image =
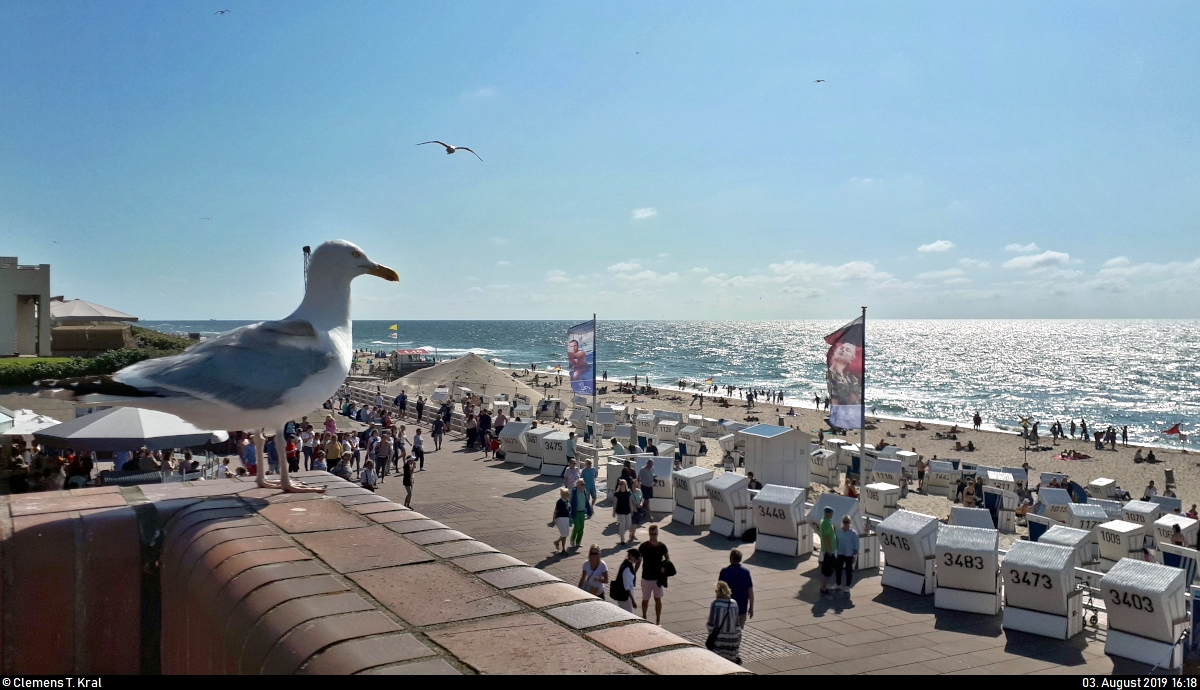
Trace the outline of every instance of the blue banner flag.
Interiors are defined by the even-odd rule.
[[[595,391],[595,321],[588,321],[572,327],[567,332],[567,351],[569,372],[572,390],[578,395],[593,395]]]

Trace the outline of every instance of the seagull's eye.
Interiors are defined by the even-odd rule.
[[[361,258],[362,256],[361,252],[357,251],[353,251],[351,255],[355,258]]]

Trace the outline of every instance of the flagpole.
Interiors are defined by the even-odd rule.
[[[865,349],[866,341],[866,316],[867,306],[862,306],[862,327],[863,331],[862,346],[860,349],[862,360],[862,369],[860,383],[861,387],[860,394],[860,452],[865,458],[865,428],[866,424],[865,415],[865,394],[866,360]]]
[[[600,429],[598,425],[597,395],[596,380],[596,369],[598,365],[598,334],[596,326],[597,322],[596,315],[594,312],[593,317],[593,364],[592,368],[593,376],[592,384],[593,396],[592,412],[593,438],[593,447],[597,449],[602,448]],[[598,470],[599,464],[599,457],[597,452],[597,460],[596,467]]]

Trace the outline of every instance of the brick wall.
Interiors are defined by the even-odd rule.
[[[209,674],[282,673],[738,673],[741,668],[466,535],[348,482],[324,473],[299,473],[308,481],[328,486],[327,495],[286,495],[235,479],[6,497],[0,507],[3,624],[0,629],[5,674],[126,673]]]

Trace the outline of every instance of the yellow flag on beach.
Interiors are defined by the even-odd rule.
[[[390,326],[389,326],[388,330],[395,331],[399,330],[398,329],[398,324],[394,324]]]
[[[705,383],[711,385],[713,382],[713,377],[712,379],[711,377],[706,379]]]

